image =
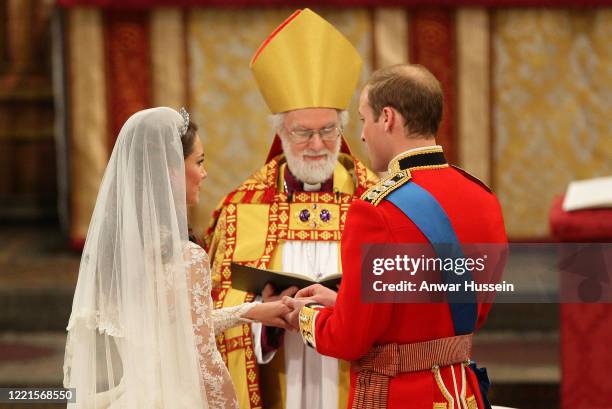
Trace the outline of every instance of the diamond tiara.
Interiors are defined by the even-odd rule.
[[[179,111],[179,113],[183,118],[184,122],[182,127],[180,129],[180,137],[182,137],[186,134],[190,121],[190,116],[186,109],[182,106]]]

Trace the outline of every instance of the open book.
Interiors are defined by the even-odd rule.
[[[277,292],[282,291],[288,287],[295,286],[299,288],[303,288],[313,284],[318,283],[336,291],[341,279],[341,273],[329,275],[325,276],[318,280],[304,274],[285,272],[279,272],[251,267],[235,263],[231,263],[232,279],[232,287],[241,290],[256,294],[260,294],[264,287],[268,282],[273,284]]]
[[[608,177],[603,177],[586,180],[571,182],[568,187],[562,207],[564,211],[570,211],[594,208],[612,208],[612,176]]]

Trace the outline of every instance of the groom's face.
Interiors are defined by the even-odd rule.
[[[385,135],[383,122],[380,118],[376,118],[372,109],[369,103],[369,91],[367,87],[361,92],[359,107],[359,114],[362,125],[362,130],[361,139],[366,145],[368,155],[372,169],[376,172],[383,172],[387,170],[387,166],[389,161],[393,156],[389,139]]]

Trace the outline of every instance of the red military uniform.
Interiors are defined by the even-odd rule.
[[[398,207],[386,200],[384,182],[393,176],[393,171],[410,169],[411,183],[415,183],[429,192],[446,212],[460,243],[507,243],[501,209],[496,198],[481,182],[462,171],[445,163],[441,147],[432,147],[426,150],[410,151],[394,159],[390,165],[390,175],[379,183],[378,191],[371,189],[350,206],[341,245],[341,252],[344,274],[335,306],[331,308],[304,308],[300,315],[302,334],[322,354],[351,361],[359,360],[375,346],[393,343],[407,344],[456,336],[448,303],[410,304],[370,303],[361,303],[361,245],[365,243],[427,243],[427,239],[417,227]],[[467,367],[464,398],[453,391],[462,391],[461,363],[453,367],[455,381],[449,365],[439,369],[444,385],[436,381],[431,370],[398,374],[389,380],[387,404],[389,408],[429,409],[463,407],[457,400],[463,400],[468,409],[484,408],[474,372]],[[490,304],[478,304],[477,329],[484,323],[490,308]],[[354,367],[351,373],[351,394],[349,400],[349,408],[354,398],[358,367]]]

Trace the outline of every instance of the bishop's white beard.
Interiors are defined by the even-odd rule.
[[[304,150],[298,155],[294,155],[291,150],[289,143],[286,139],[281,137],[282,145],[290,172],[300,181],[310,184],[314,184],[321,183],[327,180],[333,175],[340,149],[341,143],[341,139],[337,138],[337,143],[333,151],[331,151],[325,148],[319,151],[308,149]],[[326,154],[326,159],[314,161],[307,161],[303,159],[303,155],[308,155],[317,156]]]

